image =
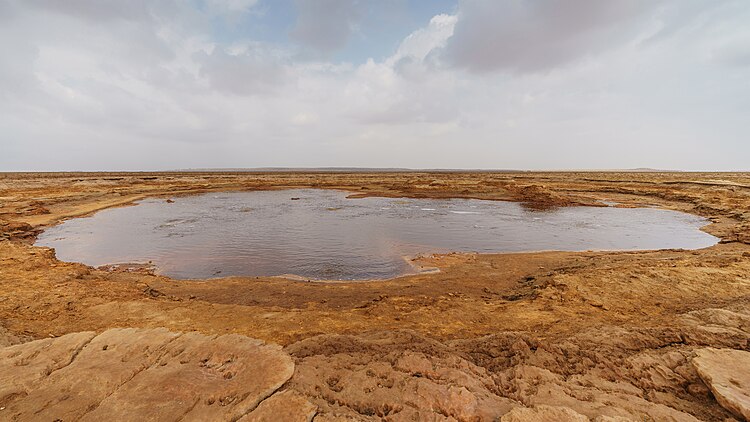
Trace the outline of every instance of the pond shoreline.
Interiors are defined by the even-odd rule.
[[[557,251],[620,251],[674,249],[694,250],[714,245],[720,240],[696,229],[707,226],[707,221],[675,211],[626,207],[576,207],[542,211],[527,210],[516,203],[467,199],[386,198],[370,197],[353,200],[338,191],[315,189],[294,189],[245,192],[210,192],[174,200],[146,199],[135,202],[131,207],[106,210],[85,218],[68,220],[44,230],[37,238],[35,246],[56,248],[59,259],[70,262],[81,262],[94,267],[134,262],[154,265],[155,273],[180,279],[209,279],[233,276],[275,276],[287,274],[302,280],[335,281],[384,280],[414,273],[410,260],[404,264],[403,256],[454,252],[491,253]]]

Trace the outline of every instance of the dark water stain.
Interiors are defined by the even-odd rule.
[[[387,278],[403,274],[410,268],[403,256],[454,251],[490,253],[547,250],[623,250],[676,248],[695,249],[714,245],[718,239],[698,229],[708,222],[702,218],[678,212],[654,209],[574,207],[545,211],[531,211],[511,202],[454,199],[448,200],[375,198],[347,199],[345,192],[326,190],[287,190],[254,192],[214,193],[179,198],[173,203],[152,199],[141,201],[138,206],[105,210],[90,217],[73,219],[49,229],[39,236],[37,245],[54,247],[60,259],[96,266],[113,263],[153,261],[163,274],[176,278],[203,278],[238,275],[249,276],[295,274],[314,279],[368,279]]]

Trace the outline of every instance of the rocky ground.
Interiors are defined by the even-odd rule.
[[[98,174],[0,174],[0,348],[0,420],[101,418],[104,414],[140,420],[158,401],[162,419],[268,420],[268,413],[291,420],[500,420],[504,421],[741,420],[749,415],[750,297],[750,174],[638,173],[326,173],[312,174],[290,173],[106,173]],[[281,189],[291,187],[343,188],[358,196],[463,197],[521,201],[531,210],[615,201],[622,206],[656,206],[702,215],[714,222],[704,229],[723,240],[717,246],[697,251],[546,253],[480,255],[454,254],[424,258],[420,264],[439,267],[442,271],[377,282],[309,283],[273,278],[232,278],[203,281],[176,281],[140,269],[109,267],[102,270],[56,260],[53,250],[30,246],[39,230],[60,221],[153,196],[179,200],[180,195],[219,190]]]

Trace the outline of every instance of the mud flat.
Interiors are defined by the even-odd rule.
[[[113,335],[113,328],[129,328],[217,348],[226,337],[235,342],[237,368],[243,365],[242,357],[270,349],[278,363],[289,357],[295,369],[288,380],[259,384],[252,403],[240,401],[223,410],[249,419],[254,411],[272,411],[280,403],[294,403],[299,420],[629,420],[743,420],[747,380],[732,378],[715,354],[743,362],[750,350],[750,175],[738,173],[213,173],[86,173],[82,174],[0,174],[0,346],[35,348],[53,338],[70,342]],[[52,250],[31,246],[39,230],[65,220],[150,197],[171,198],[202,192],[283,189],[289,188],[343,189],[357,196],[515,200],[535,209],[582,205],[650,206],[687,212],[712,220],[704,230],[721,239],[721,244],[696,251],[672,250],[632,252],[557,252],[510,254],[448,254],[422,257],[420,265],[440,268],[440,272],[374,282],[314,283],[263,277],[236,277],[184,282],[153,274],[148,268],[112,267],[102,270],[58,260]],[[17,389],[0,396],[0,419],[19,418],[39,404],[28,397],[39,397],[68,381],[57,371],[43,371],[18,382]],[[49,409],[79,416],[116,407],[131,400],[123,391],[148,392],[142,384],[128,384],[113,398]],[[190,389],[183,396],[201,401],[196,413],[222,404]],[[146,375],[159,374],[158,358],[143,358]],[[114,380],[125,369],[112,365],[94,366]],[[201,357],[189,358],[185,371],[200,371]],[[143,339],[146,343],[169,349],[165,339]],[[81,352],[70,358],[74,369],[82,367]]]

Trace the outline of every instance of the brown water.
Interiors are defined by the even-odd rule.
[[[714,245],[718,239],[699,230],[707,221],[699,217],[667,210],[582,207],[563,208],[550,211],[531,211],[511,202],[452,199],[404,199],[382,198],[346,199],[347,193],[328,190],[285,190],[252,192],[214,193],[178,198],[171,204],[160,198],[141,201],[137,206],[104,210],[90,217],[70,220],[47,230],[38,237],[37,245],[54,247],[60,259],[96,266],[115,263],[153,262],[163,274],[176,278],[205,278],[236,275],[255,276],[294,274],[314,279],[373,279],[394,277],[411,269],[403,257],[423,253],[470,251],[487,253],[547,250],[619,250],[675,248],[696,249]]]

